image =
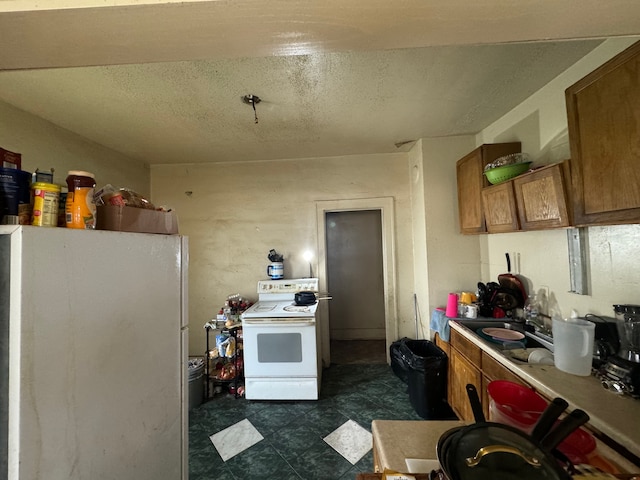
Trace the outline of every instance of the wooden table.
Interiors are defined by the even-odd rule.
[[[373,420],[372,425],[374,472],[357,474],[356,480],[382,480],[382,473],[385,469],[397,472],[408,473],[405,458],[426,459],[437,459],[437,443],[442,434],[450,429],[465,425],[459,421],[401,421]],[[640,480],[640,474],[619,474],[613,475],[614,478],[628,480]],[[418,480],[428,480],[428,472],[411,474]],[[588,478],[583,476],[577,476],[573,478]]]
[[[433,421],[429,420],[419,421],[404,421],[374,420],[372,424],[373,446],[374,472],[379,473],[386,469],[398,472],[408,473],[405,458],[426,459],[437,459],[436,449],[438,440],[444,432],[452,428],[464,425],[461,421]]]
[[[380,480],[384,477],[382,473],[361,473],[356,475],[356,480]],[[411,474],[417,480],[429,480],[429,474]]]
[[[380,480],[384,477],[382,473],[361,473],[356,475],[355,480]],[[617,479],[626,480],[640,480],[639,476],[631,474],[616,474],[612,476]],[[411,474],[417,480],[429,480],[429,474]],[[580,478],[588,479],[588,477],[574,477],[576,480]]]

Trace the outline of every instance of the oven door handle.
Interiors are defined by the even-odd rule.
[[[305,320],[303,319],[291,320],[281,319],[270,319],[266,320],[262,319],[258,319],[254,320],[250,319],[243,319],[243,326],[256,326],[279,325],[284,325],[293,327],[302,326],[312,326],[316,323],[314,319]]]

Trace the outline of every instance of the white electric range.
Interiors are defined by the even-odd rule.
[[[243,346],[245,381],[245,395],[247,399],[260,400],[317,400],[320,391],[321,373],[320,349],[319,342],[320,336],[317,331],[316,312],[319,304],[301,306],[295,305],[295,293],[303,291],[318,292],[318,278],[305,278],[304,279],[268,280],[258,282],[258,301],[241,315],[243,330]]]

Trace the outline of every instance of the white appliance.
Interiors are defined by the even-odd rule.
[[[108,479],[129,480],[188,479],[187,285],[188,247],[187,237],[24,226],[0,226],[0,478],[15,480],[63,479],[67,480]]]
[[[245,381],[245,395],[247,399],[260,400],[316,400],[320,391],[321,367],[319,342],[320,336],[317,331],[316,312],[319,304],[301,306],[295,305],[295,293],[302,291],[318,292],[318,278],[307,278],[303,279],[258,281],[258,301],[241,315],[243,331],[243,346]]]

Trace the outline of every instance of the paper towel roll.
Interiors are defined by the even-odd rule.
[[[458,301],[458,297],[457,293],[450,293],[448,296],[448,300],[445,315],[450,318],[456,318],[457,316]]]

